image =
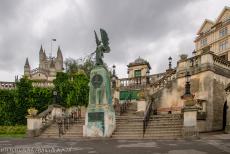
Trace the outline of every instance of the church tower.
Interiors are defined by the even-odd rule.
[[[45,50],[43,50],[42,44],[39,52],[39,68],[41,68],[45,69],[46,68],[45,64],[46,66],[46,57]]]
[[[63,69],[63,59],[62,52],[60,48],[60,46],[59,46],[57,51],[57,55],[55,63],[55,67],[57,72],[61,72]]]
[[[29,62],[27,57],[26,60],[24,67],[24,76],[30,77],[30,67]]]

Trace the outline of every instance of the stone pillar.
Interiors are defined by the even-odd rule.
[[[27,136],[30,137],[35,137],[40,135],[40,129],[42,126],[42,119],[40,117],[36,116],[28,116],[26,117],[27,119]]]
[[[197,114],[198,108],[195,106],[185,106],[183,109],[184,118],[183,125],[182,134],[184,138],[191,137],[197,137],[199,136],[199,132],[197,126]]]
[[[227,116],[226,120],[225,133],[226,133],[230,134],[230,94],[228,91],[227,100]]]

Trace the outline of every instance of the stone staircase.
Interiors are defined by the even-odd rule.
[[[176,139],[181,137],[181,133],[183,122],[181,114],[174,114],[156,115],[152,115],[147,127],[144,137],[143,134],[143,116],[138,116],[138,114],[136,114],[136,103],[134,103],[130,105],[126,111],[126,112],[119,116],[116,116],[116,129],[112,135],[112,138],[117,139],[144,139],[142,138],[149,139]]]
[[[60,138],[82,138],[83,136],[83,126],[85,122],[85,119],[83,118],[79,120],[72,123],[72,125],[71,123],[69,128],[70,129],[66,130],[66,133],[60,136]],[[48,127],[39,137],[42,138],[59,138],[59,132],[59,131],[57,123],[54,123]]]
[[[137,105],[135,102],[131,102],[133,103],[130,103],[126,111],[126,112],[121,115],[116,115],[116,130],[113,132],[112,137],[112,138],[119,139],[129,139],[142,138],[143,134],[143,116],[139,116],[136,112],[137,110]]]
[[[43,138],[59,138],[59,132],[57,123],[54,123],[52,124],[42,132],[42,134],[38,137]]]
[[[73,124],[67,131],[63,136],[63,138],[82,138],[83,136],[83,126],[85,122],[85,119],[83,118]]]
[[[183,122],[182,118],[183,119],[181,114],[164,114],[160,115],[153,115],[150,120],[147,127],[144,137],[144,138],[149,139],[177,139],[182,137],[181,130],[182,132]]]

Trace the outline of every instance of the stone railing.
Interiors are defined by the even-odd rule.
[[[230,62],[216,55],[212,52],[209,51],[193,57],[178,61],[177,74],[177,78],[183,77],[185,76],[187,71],[189,71],[191,76],[192,75],[197,74],[209,70],[221,75],[225,76],[230,77]]]
[[[53,104],[54,105],[50,105],[46,110],[35,116],[27,116],[27,136],[29,137],[33,137],[38,136],[46,129],[55,122],[56,119],[63,116],[64,112],[63,113],[64,109],[62,106]]]
[[[34,82],[34,80],[32,83],[33,87],[54,87],[54,86],[53,82],[49,81],[38,81]]]
[[[230,70],[230,61],[228,61],[218,56],[213,54],[214,65],[217,65]]]
[[[151,94],[152,92],[152,94],[163,88],[167,85],[168,85],[169,81],[170,83],[171,81],[176,79],[176,70],[174,69],[170,69],[172,70],[168,70],[162,78],[157,81],[153,83],[150,83],[150,90],[152,90]]]
[[[146,76],[142,76],[142,77],[126,78],[120,79],[120,87],[123,88],[138,88],[146,85],[147,81],[147,77]]]
[[[14,89],[16,87],[16,83],[14,82],[4,82],[0,81],[0,89],[8,89],[6,90]]]
[[[40,73],[47,74],[47,70],[39,68],[34,68],[36,69],[31,70],[30,74],[33,75],[37,73]]]
[[[126,89],[130,88],[135,89],[142,89],[146,87],[146,85],[155,83],[155,82],[159,80],[166,75],[164,74],[166,73],[163,73],[159,74],[155,74],[148,76],[135,77],[131,78],[123,78],[119,80],[120,82],[120,88],[122,89]]]

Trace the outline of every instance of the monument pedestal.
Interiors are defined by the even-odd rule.
[[[89,100],[89,105],[88,105],[86,114],[85,119],[85,124],[83,127],[83,136],[88,137],[110,137],[112,134],[115,128],[115,114],[114,109],[112,105],[111,86],[110,77],[108,72],[106,68],[102,65],[98,66],[96,66],[91,72],[90,76],[90,80],[89,87],[90,85]]]
[[[186,106],[183,108],[184,118],[183,125],[182,134],[184,138],[188,138],[195,137],[195,138],[199,136],[199,132],[197,126],[197,114],[198,108],[195,106]]]
[[[85,119],[85,124],[83,134],[86,137],[110,137],[115,129],[115,113],[112,105],[107,104],[105,105],[92,105],[88,107]]]

